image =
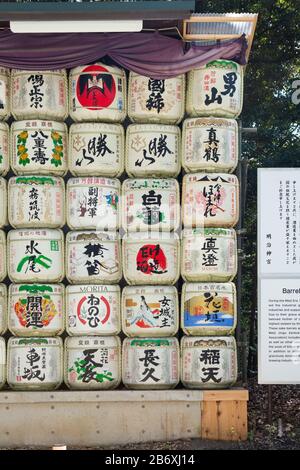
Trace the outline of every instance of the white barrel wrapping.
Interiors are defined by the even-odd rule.
[[[71,70],[69,80],[69,113],[71,117],[75,122],[90,121],[98,121],[121,122],[125,119],[127,111],[126,102],[126,75],[124,70],[119,68],[110,66],[100,63],[77,67]]]
[[[186,111],[191,116],[216,116],[232,118],[238,117],[242,110],[243,100],[243,68],[238,64],[232,61],[226,60],[214,60],[197,69],[191,70],[188,74],[188,81]]]
[[[7,223],[7,184],[6,180],[2,177],[0,177],[0,228],[3,228]]]
[[[46,71],[33,71],[12,69],[11,74],[11,100],[12,114],[16,120],[29,119],[50,119],[62,121],[68,116],[67,95],[67,75],[65,69]]]
[[[238,137],[238,127],[237,122],[233,119],[211,118],[195,118],[191,119],[187,119],[183,122],[182,139],[182,164],[186,172],[227,172],[232,173],[236,168],[238,161],[239,144]]]
[[[0,67],[0,120],[6,120],[10,115],[11,110],[10,95],[10,73],[9,69],[2,67]]]
[[[122,298],[122,327],[123,331],[127,336],[134,337],[169,337],[175,335],[178,330],[178,295],[176,287],[172,286],[153,286],[127,286],[123,289]]]
[[[47,229],[31,230],[11,230],[8,234],[8,274],[12,282],[21,283],[41,283],[39,282],[52,283],[61,282],[64,277],[64,238],[61,230]]]
[[[67,222],[70,228],[74,230],[78,229],[117,230],[119,227],[119,215],[120,192],[120,180],[101,177],[80,177],[78,178],[71,178],[68,180],[67,187],[66,201],[67,205]]]
[[[128,179],[124,181],[122,188],[122,200],[123,204],[122,211],[122,225],[125,230],[130,232],[161,231],[172,231],[178,229],[180,222],[180,194],[178,182],[174,179]]]
[[[67,172],[68,154],[68,131],[65,123],[48,120],[33,120],[14,121],[11,126],[11,166],[14,172],[19,175],[25,175],[29,174],[62,176]]]
[[[8,316],[8,325],[9,329],[13,335],[22,337],[41,336],[49,337],[61,334],[64,330],[65,325],[64,288],[63,284],[10,284],[9,289]]]
[[[125,164],[127,174],[132,177],[176,177],[180,171],[181,165],[181,149],[180,128],[176,126],[157,124],[132,124],[127,127],[126,136],[126,151]]]
[[[4,231],[0,230],[0,283],[6,277],[7,273],[7,262],[6,243],[6,236]]]
[[[103,390],[114,389],[120,384],[121,378],[121,345],[119,337],[115,336],[108,336],[104,337],[98,336],[85,336],[81,337],[70,337],[65,340],[65,353],[64,380],[66,384],[70,389],[92,390]]]
[[[58,388],[62,382],[63,376],[63,344],[62,339],[58,337],[52,338],[47,337],[35,338],[17,338],[11,337],[8,341],[7,374],[7,382],[12,389],[19,390],[52,390]]]
[[[80,285],[71,285],[66,287],[66,326],[68,334],[72,336],[95,335],[101,336],[114,335],[119,333],[121,329],[120,300],[120,287],[117,285],[94,285],[82,284]]]
[[[10,155],[9,134],[9,125],[3,122],[0,122],[0,176],[5,176],[7,173],[9,169],[10,163]],[[0,87],[1,85],[1,78],[0,80]]]
[[[119,124],[105,123],[87,123],[71,124],[69,134],[69,170],[75,176],[97,176],[116,177],[121,175],[124,169],[125,139],[123,126]]]
[[[237,270],[237,253],[236,234],[233,229],[213,228],[209,229],[205,229],[183,230],[181,261],[181,274],[184,280],[191,282],[226,282],[230,281],[235,277]]]
[[[8,186],[9,197],[8,216],[10,224],[15,228],[57,228],[62,227],[65,223],[65,188],[64,181],[61,177],[31,176],[18,176],[10,178]]]
[[[6,346],[5,339],[1,337],[0,338],[0,389],[5,385],[6,379]]]
[[[198,389],[224,389],[234,385],[237,379],[237,355],[235,338],[231,336],[209,337],[200,336],[196,337],[190,337],[184,336],[181,341],[181,380],[185,388]]]
[[[179,277],[180,253],[180,246],[177,234],[151,232],[146,234],[140,233],[131,233],[125,236],[123,240],[123,262],[124,276],[128,284],[135,284],[139,285],[144,284],[158,285],[163,284],[175,284]]]
[[[189,335],[210,336],[223,336],[233,334],[236,326],[237,317],[236,300],[236,289],[234,284],[230,282],[228,283],[185,283],[182,288],[181,307],[181,326],[185,334]]]
[[[183,179],[182,202],[183,223],[186,228],[203,227],[234,227],[238,221],[239,215],[239,184],[236,175],[207,173],[186,174]]]
[[[66,242],[66,276],[71,284],[79,283],[98,284],[114,284],[119,282],[122,276],[122,267],[120,243],[118,234],[113,232],[85,231],[76,231],[67,233]]]
[[[179,366],[179,347],[177,338],[126,338],[123,343],[122,364],[122,379],[125,386],[130,389],[146,389],[150,390],[161,389],[171,389],[176,387],[180,379]]]
[[[5,284],[0,284],[0,335],[4,334],[7,328],[7,288]]]
[[[128,116],[133,122],[150,123],[177,124],[182,120],[184,114],[185,102],[185,74],[169,79],[155,79],[140,75],[134,72],[130,72],[129,78],[128,99]]]

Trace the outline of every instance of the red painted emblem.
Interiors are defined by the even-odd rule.
[[[162,274],[167,272],[167,260],[165,255],[159,244],[155,245],[145,245],[140,248],[138,252],[136,260],[137,266],[137,270],[145,274]]]
[[[109,73],[107,69],[99,65],[90,65],[84,69],[77,80],[76,91],[77,98],[80,104],[85,108],[92,110],[96,110],[109,107],[114,100],[116,93],[116,87],[115,80],[112,74]]]

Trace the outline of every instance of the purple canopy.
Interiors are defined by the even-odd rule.
[[[245,34],[237,39],[222,42],[213,46],[201,46],[191,45],[189,50],[185,51],[184,43],[180,40],[163,36],[157,32],[151,33],[83,33],[37,34],[18,34],[6,29],[0,32],[0,66],[28,70],[49,70],[61,68],[69,68],[94,62],[107,55],[121,66],[137,73],[154,78],[169,78],[181,74],[215,59],[230,59],[242,64],[246,63],[245,55],[247,44]]]

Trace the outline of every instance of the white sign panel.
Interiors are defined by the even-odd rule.
[[[300,168],[258,169],[258,324],[258,382],[265,384],[300,384],[300,217]]]

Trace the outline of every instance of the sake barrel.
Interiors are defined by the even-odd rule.
[[[9,162],[9,128],[8,124],[4,123],[5,122],[0,122],[0,176],[4,176],[8,173],[10,163]],[[1,84],[1,78],[0,80],[0,86]]]
[[[8,341],[8,352],[7,365],[8,375],[7,382],[12,389],[19,390],[52,390],[58,388],[62,381],[63,377],[63,346],[62,339],[58,337],[52,338],[45,337],[41,338],[17,338],[11,337]]]
[[[144,337],[150,336],[153,337],[166,337],[175,335],[178,330],[178,295],[176,287],[172,286],[153,286],[127,286],[123,289],[122,298],[122,327],[123,331],[127,336]]]
[[[126,171],[129,176],[136,177],[176,177],[180,171],[181,167],[180,144],[180,129],[176,126],[157,124],[132,124],[127,127],[126,140],[126,155],[125,159]]]
[[[3,281],[7,274],[7,269],[6,242],[6,236],[4,231],[0,230],[0,281]]]
[[[60,335],[64,330],[65,323],[64,320],[64,286],[61,284],[11,284],[9,287],[8,320],[9,329],[13,335],[22,337],[39,336],[51,336]]]
[[[187,283],[183,285],[182,291],[181,314],[181,326],[185,334],[189,335],[210,336],[221,336],[233,334],[236,326],[237,315],[236,308],[236,289],[234,284],[230,282],[228,283]]]
[[[127,111],[126,106],[126,75],[124,70],[119,68],[110,66],[100,63],[82,66],[74,68],[70,71],[69,94],[69,112],[72,119],[77,122],[88,121],[104,121],[121,122],[125,119]]]
[[[64,249],[63,234],[61,230],[42,229],[40,230],[11,230],[8,234],[8,273],[12,282],[21,283],[41,283],[39,282],[51,283],[60,282],[64,277]]]
[[[84,284],[80,285],[66,286],[66,307],[67,317],[66,326],[68,334],[72,336],[93,335],[104,336],[117,334],[121,331],[120,320],[120,287],[117,285],[95,285]]]
[[[237,379],[237,360],[236,343],[234,337],[229,336],[211,337],[197,336],[199,337],[190,337],[184,336],[181,341],[181,380],[185,388],[198,389],[223,389],[234,385]]]
[[[217,116],[235,118],[239,116],[242,110],[243,98],[243,70],[241,66],[233,61],[223,60],[214,60],[197,69],[191,70],[188,74],[188,81],[186,111],[191,116]]]
[[[11,74],[11,98],[12,114],[16,120],[29,119],[50,119],[62,121],[68,116],[67,92],[67,77],[66,70],[61,69],[55,70],[32,71],[12,69]]]
[[[4,227],[7,223],[7,184],[5,179],[1,177],[0,178],[0,228]]]
[[[0,334],[3,335],[7,328],[7,288],[5,284],[0,284]]]
[[[235,277],[237,270],[237,253],[236,234],[233,229],[228,229],[217,228],[213,229],[204,229],[184,230],[182,241],[182,251],[181,274],[185,281],[198,282],[226,282],[230,281]]]
[[[9,69],[2,67],[0,67],[0,118],[1,120],[5,120],[9,117],[10,113],[10,73]]]
[[[70,389],[92,390],[103,390],[114,389],[120,384],[121,378],[121,345],[119,337],[115,336],[109,336],[105,337],[97,336],[91,337],[87,335],[82,337],[70,337],[65,340],[65,353],[64,380],[66,384]]]
[[[67,223],[71,229],[86,229],[109,230],[116,230],[119,226],[119,210],[120,188],[120,181],[117,179],[112,179],[100,177],[82,177],[78,178],[72,178],[68,180],[67,187]]]
[[[130,72],[129,78],[128,101],[128,114],[130,119],[134,122],[151,123],[177,124],[182,120],[185,109],[185,75],[180,75],[174,78],[166,79],[155,79],[140,75],[134,72]]]
[[[14,172],[19,175],[35,174],[42,175],[50,175],[63,176],[67,170],[68,148],[68,136],[66,123],[42,120],[25,120],[13,122],[11,126],[11,166]]]
[[[57,228],[62,227],[65,223],[65,188],[64,181],[61,177],[41,176],[19,176],[10,178],[8,186],[9,195],[8,216],[10,224],[15,228],[40,228],[44,227],[51,228]]]
[[[77,283],[100,284],[114,284],[119,282],[122,276],[122,267],[120,243],[118,234],[113,232],[85,231],[76,231],[67,233],[66,242],[66,276],[71,284]]]
[[[239,186],[237,177],[234,175],[207,173],[209,174],[199,173],[195,174],[186,174],[183,179],[182,200],[183,225],[188,228],[195,227],[234,227],[238,221],[239,215]]]
[[[123,204],[122,211],[122,224],[124,229],[129,232],[170,231],[178,229],[180,222],[180,195],[178,182],[174,179],[129,179],[124,181],[122,188],[122,200]]]
[[[103,123],[82,123],[71,125],[69,135],[69,169],[74,176],[102,176],[113,177],[120,176],[124,169],[125,138],[123,126],[119,124]]]
[[[207,172],[227,172],[232,173],[236,168],[238,161],[239,144],[238,137],[238,127],[237,122],[233,119],[211,118],[194,118],[183,121],[182,142],[182,164],[186,172],[196,172],[200,171]]]
[[[180,249],[180,244],[177,234],[152,232],[147,234],[139,233],[133,233],[126,235],[123,240],[123,262],[124,276],[128,284],[148,284],[155,285],[175,284],[179,277]]]
[[[3,387],[6,381],[6,346],[5,339],[1,337],[0,338],[0,389]]]
[[[150,390],[161,389],[170,389],[175,388],[178,383],[180,378],[179,371],[179,348],[177,338],[126,338],[123,343],[122,362],[122,379],[125,386],[130,389],[146,389]]]

